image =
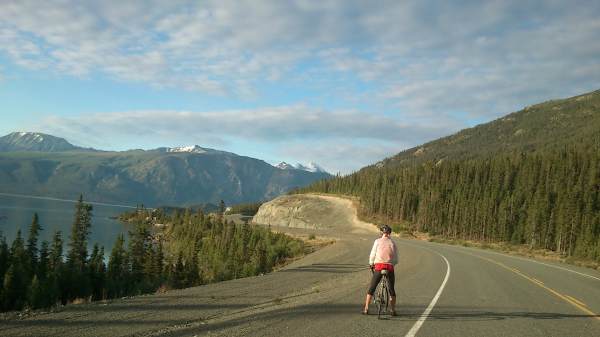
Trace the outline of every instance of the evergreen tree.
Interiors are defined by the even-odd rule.
[[[10,259],[10,254],[7,242],[6,243],[6,239],[0,232],[0,285],[2,285],[4,281],[4,276],[9,267]],[[2,290],[1,288],[3,287],[0,287],[0,299],[1,297]]]
[[[38,245],[39,232],[43,229],[39,223],[39,218],[37,213],[34,213],[31,223],[29,227],[29,234],[26,248],[27,254],[29,259],[27,267],[28,277],[32,277],[36,272],[37,263],[38,255]]]
[[[47,295],[44,290],[43,287],[36,274],[32,280],[29,290],[28,303],[30,308],[37,309],[43,307],[45,303],[44,302]]]
[[[181,254],[177,256],[176,263],[172,266],[169,275],[169,283],[171,287],[175,289],[182,288],[185,284],[185,268]]]
[[[58,272],[63,263],[63,248],[62,231],[55,231],[53,237],[52,245],[51,245],[49,257],[49,271],[52,273]]]
[[[63,259],[63,243],[61,231],[55,231],[51,245],[48,260],[48,303],[52,305],[60,302],[65,305],[67,301],[67,281],[65,276],[66,272]]]
[[[23,240],[21,236],[21,231],[17,230],[17,235],[11,246],[9,267],[5,274],[3,282],[2,301],[2,306],[4,310],[18,310],[22,309],[25,303],[29,283],[27,279],[26,271],[25,267],[29,261]]]
[[[88,256],[87,245],[90,232],[92,216],[92,206],[83,202],[83,197],[81,194],[75,208],[74,220],[72,225],[69,246],[70,248],[67,254],[67,267],[69,272],[65,275],[66,281],[65,285],[67,286],[66,293],[68,300],[72,300],[78,298],[88,298],[91,294],[91,286],[89,276],[87,270]]]
[[[127,253],[125,247],[124,239],[123,235],[119,235],[112,249],[109,261],[107,273],[107,294],[109,298],[119,297],[127,294],[128,290],[127,286],[129,281],[129,269]]]
[[[3,310],[21,310],[24,304],[24,300],[27,293],[27,287],[24,283],[25,273],[19,265],[15,264],[11,264],[4,277],[1,302]]]
[[[83,272],[87,261],[87,245],[90,232],[92,216],[92,206],[83,202],[83,197],[81,194],[75,208],[74,220],[71,229],[71,233],[69,245],[70,249],[68,252],[67,259],[70,267],[74,269],[74,271]]]
[[[92,300],[99,300],[105,297],[104,291],[105,287],[106,269],[104,262],[104,247],[99,248],[98,244],[95,244],[92,253],[90,257],[89,268],[89,276],[91,283],[91,288]]]
[[[129,232],[129,260],[131,267],[131,282],[133,282],[135,287],[139,286],[144,280],[144,268],[148,252],[151,249],[149,224],[140,219],[136,222],[134,230]]]
[[[39,259],[38,266],[36,270],[36,274],[39,280],[43,281],[47,279],[49,273],[48,269],[50,264],[49,259],[50,259],[49,242],[44,240],[41,245],[39,253]]]

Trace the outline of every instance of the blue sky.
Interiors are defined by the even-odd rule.
[[[0,96],[2,120],[0,134],[16,131],[38,131],[64,137],[74,144],[112,150],[197,144],[275,162],[316,162],[332,172],[347,173],[373,163],[402,150],[545,100],[571,96],[600,88],[600,4],[596,1],[313,1],[4,1],[0,2]]]

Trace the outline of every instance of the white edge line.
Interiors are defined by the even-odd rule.
[[[421,327],[422,325],[428,317],[433,308],[437,302],[442,293],[449,278],[451,268],[449,263],[445,256],[441,254],[430,249],[425,249],[432,251],[442,257],[446,263],[447,267],[447,271],[444,279],[440,287],[430,303],[426,309],[405,336],[406,337],[414,337]]]

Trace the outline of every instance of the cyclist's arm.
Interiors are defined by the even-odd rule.
[[[392,265],[396,265],[398,262],[398,251],[396,243],[392,241],[393,245],[393,253],[392,262],[391,260]]]
[[[372,265],[374,264],[377,250],[378,242],[376,239],[373,245],[372,249],[370,253],[369,260],[369,264]]]

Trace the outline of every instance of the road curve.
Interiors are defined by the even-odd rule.
[[[64,308],[60,312],[38,315],[29,319],[0,321],[0,335],[7,336],[289,336],[600,336],[600,273],[587,269],[526,259],[483,250],[417,241],[397,239],[400,256],[396,277],[399,316],[380,320],[374,315],[364,316],[359,314],[370,272],[365,268],[370,247],[377,234],[354,219],[354,211],[348,201],[316,197],[331,206],[347,208],[348,218],[339,225],[318,229],[274,228],[294,234],[314,233],[318,236],[335,238],[337,242],[270,274],[169,292],[165,294],[142,296],[114,301],[108,304],[75,305]]]

